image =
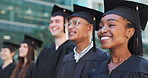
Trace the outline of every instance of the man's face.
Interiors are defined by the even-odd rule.
[[[91,24],[84,19],[79,17],[74,17],[70,19],[68,27],[69,35],[70,40],[75,41],[73,42],[78,42],[89,38],[89,35],[91,31],[92,33],[92,29]]]
[[[11,52],[9,48],[1,48],[1,50],[0,55],[1,59],[5,61],[6,60],[12,59],[14,55],[14,52]]]
[[[49,27],[51,34],[55,37],[59,37],[60,35],[60,34],[64,33],[63,30],[64,26],[63,28],[64,22],[64,17],[62,16],[52,16],[50,20],[50,23]]]

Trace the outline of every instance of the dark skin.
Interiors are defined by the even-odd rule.
[[[98,32],[98,37],[100,38],[101,46],[104,49],[109,49],[111,56],[110,63],[108,64],[108,68],[111,74],[112,70],[113,70],[121,64],[126,60],[132,55],[128,49],[128,42],[131,37],[132,37],[135,32],[134,28],[129,28],[125,25],[129,22],[122,17],[114,14],[109,14],[102,17],[99,27],[100,28]]]
[[[92,24],[88,24],[90,23],[88,22],[84,19],[79,17],[74,17],[69,20],[75,20],[76,19],[80,20],[79,24],[77,26],[71,25],[68,27],[69,35],[70,40],[74,41],[76,44],[76,45],[77,49],[76,47],[77,52],[81,52],[83,50],[91,43],[91,40],[93,28]]]

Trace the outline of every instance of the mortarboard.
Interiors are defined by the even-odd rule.
[[[95,30],[99,29],[98,28],[99,23],[98,25],[98,23],[100,20],[103,14],[102,12],[96,11],[96,10],[81,6],[75,4],[73,5],[74,7],[74,12],[70,17],[70,18],[75,17],[80,17],[86,20],[91,24],[93,24],[94,28],[93,26],[94,30],[93,28],[93,42],[94,40],[93,44],[94,42],[94,48],[96,48],[95,39]]]
[[[148,7],[147,5],[135,2],[122,0],[104,0],[105,10],[105,11],[104,15],[111,14],[115,14],[127,19],[129,21],[133,23],[134,24],[135,32],[134,37],[131,38],[129,42],[128,47],[131,53],[137,55],[142,55],[143,53],[142,39],[141,34],[141,30],[144,30],[146,26],[146,24],[148,20]]]
[[[36,49],[38,48],[36,47],[41,47],[41,46],[43,42],[40,40],[39,40],[27,35],[24,36],[24,41],[21,43],[26,43],[31,46],[35,48]]]
[[[64,17],[65,18],[69,18],[69,16],[73,13],[69,10],[64,8],[62,8],[56,5],[54,5],[52,12],[52,16],[56,16],[59,15]]]
[[[63,8],[62,8],[56,5],[54,5],[51,15],[52,16],[58,16],[59,15],[64,17],[64,19],[68,19],[69,19],[69,18],[72,13],[73,12],[67,9]],[[64,27],[64,34],[65,32],[65,25]],[[64,26],[65,24],[65,20],[64,21]]]
[[[19,45],[9,42],[4,42],[3,45],[2,49],[3,48],[9,48],[11,52],[13,52],[20,47],[19,46]]]

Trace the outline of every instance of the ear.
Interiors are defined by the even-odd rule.
[[[15,54],[15,52],[12,52],[11,55],[14,56]]]
[[[88,28],[88,31],[93,31],[93,24],[90,24]]]
[[[133,28],[127,28],[126,35],[127,38],[131,38],[134,34],[135,33],[135,29]]]

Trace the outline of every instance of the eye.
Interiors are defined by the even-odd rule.
[[[53,23],[52,19],[51,21],[50,19],[50,24]]]
[[[69,27],[71,24],[70,20],[67,24]]]
[[[98,28],[101,29],[104,27],[100,25]]]
[[[117,26],[114,24],[109,24],[109,27],[113,26]]]
[[[58,23],[61,21],[59,20],[54,21],[57,23]]]

